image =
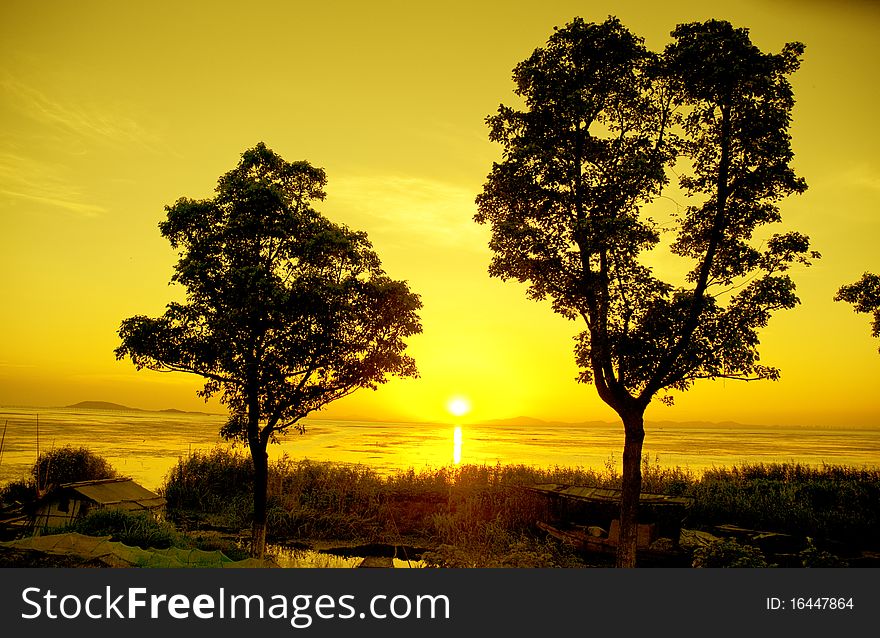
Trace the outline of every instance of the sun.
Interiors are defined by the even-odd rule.
[[[471,411],[471,405],[469,400],[461,396],[457,396],[450,399],[447,403],[447,408],[450,413],[456,417],[460,417]]]

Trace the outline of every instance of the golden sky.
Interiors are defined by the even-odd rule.
[[[512,103],[511,69],[575,15],[600,22],[613,13],[656,50],[667,44],[669,31],[679,22],[717,18],[750,28],[754,43],[775,53],[789,40],[807,44],[803,68],[792,78],[797,102],[792,129],[796,168],[809,184],[807,193],[783,203],[785,225],[808,233],[824,259],[795,275],[803,305],[775,316],[762,338],[762,360],[783,370],[779,383],[704,382],[676,398],[676,407],[651,406],[646,418],[776,424],[879,425],[880,356],[866,317],[831,299],[839,286],[878,269],[880,170],[877,114],[880,12],[873,2],[518,2],[254,2],[150,2],[49,2],[0,4],[0,405],[62,405],[84,400],[104,400],[146,408],[204,409],[196,376],[142,372],[114,359],[119,322],[132,314],[157,315],[182,292],[168,286],[175,255],[157,229],[166,205],[181,197],[210,197],[218,176],[234,167],[242,151],[262,141],[289,161],[304,159],[328,171],[327,199],[318,209],[333,220],[367,231],[390,276],[407,280],[422,297],[424,333],[410,341],[422,378],[388,383],[376,392],[362,391],[328,408],[321,416],[411,420],[450,419],[446,403],[459,394],[472,402],[468,420],[529,416],[562,421],[616,420],[591,387],[576,383],[571,339],[583,327],[554,315],[548,305],[526,300],[523,285],[488,279],[488,230],[473,223],[474,199],[501,150],[488,141],[484,118],[502,102]]]

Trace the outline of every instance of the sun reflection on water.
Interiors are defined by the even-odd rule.
[[[461,463],[462,453],[462,447],[463,435],[461,426],[455,426],[453,436],[453,464],[457,465]]]

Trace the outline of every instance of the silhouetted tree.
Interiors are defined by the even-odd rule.
[[[404,282],[388,279],[366,235],[332,223],[313,209],[311,203],[324,198],[325,173],[305,162],[288,163],[261,143],[244,153],[238,166],[219,179],[215,198],[203,200],[181,199],[169,208],[159,230],[180,254],[172,281],[186,287],[186,303],[170,303],[161,318],[137,316],[124,320],[119,331],[122,343],[116,350],[117,359],[129,356],[139,369],[190,372],[207,379],[201,394],[206,398],[219,393],[231,416],[221,432],[226,438],[247,442],[255,467],[253,541],[253,555],[261,557],[265,548],[267,484],[267,444],[313,411],[360,388],[374,388],[389,375],[416,377],[415,362],[404,353],[406,337],[421,332],[417,311],[422,305]]]
[[[835,301],[843,301],[853,304],[855,313],[873,313],[872,328],[872,336],[880,338],[880,276],[867,272],[862,275],[861,279],[851,284],[842,286],[838,291],[835,297]]]
[[[789,43],[778,56],[764,54],[751,44],[747,31],[719,21],[679,25],[663,57],[652,53],[614,17],[595,25],[578,18],[553,34],[546,45],[514,69],[513,76],[524,110],[503,106],[488,120],[490,139],[503,145],[503,161],[494,165],[478,201],[477,222],[491,225],[491,276],[527,282],[530,299],[551,298],[554,311],[587,324],[576,341],[575,356],[582,370],[579,381],[594,383],[601,398],[621,416],[625,431],[618,566],[634,566],[645,410],[656,394],[671,403],[670,390],[686,390],[699,378],[776,379],[779,371],[759,364],[757,329],[765,326],[773,310],[793,307],[798,301],[786,271],[792,263],[809,263],[809,239],[797,233],[773,235],[759,248],[751,246],[754,229],[781,219],[776,204],[786,194],[803,192],[805,185],[787,165],[792,157],[788,128],[793,99],[787,75],[797,69],[803,45]],[[675,159],[681,184],[694,203],[675,216],[671,252],[693,263],[682,287],[660,280],[643,257],[660,242],[661,227],[640,210],[667,182],[666,169]]]

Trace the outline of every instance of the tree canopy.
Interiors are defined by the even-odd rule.
[[[672,33],[673,41],[662,54],[653,53],[614,17],[595,25],[579,18],[554,32],[547,44],[514,68],[513,79],[525,109],[502,106],[488,120],[490,139],[503,145],[503,160],[494,164],[478,200],[477,222],[491,226],[489,275],[526,283],[531,299],[550,299],[554,311],[587,324],[575,343],[581,381],[594,383],[601,398],[621,416],[625,427],[623,511],[620,563],[633,564],[644,410],[656,394],[688,389],[698,378],[776,379],[779,370],[759,363],[757,331],[766,325],[772,312],[798,304],[788,269],[816,257],[806,237],[796,231],[756,238],[758,228],[781,220],[778,201],[807,187],[788,165],[793,156],[788,129],[794,100],[787,76],[797,69],[803,45],[790,43],[778,54],[764,54],[751,43],[747,32],[720,20],[679,25]],[[659,195],[673,172],[690,203],[665,226],[646,215],[643,208]],[[682,286],[660,277],[644,256],[660,245],[663,233],[671,235],[669,249],[688,265]]]
[[[841,287],[835,297],[835,301],[844,301],[854,305],[854,312],[872,314],[872,336],[880,338],[880,276],[866,271],[858,281]]]
[[[69,483],[113,478],[117,476],[117,472],[107,460],[84,447],[75,448],[69,445],[41,453],[30,471],[39,492],[49,487]]]
[[[222,433],[228,438],[247,442],[254,458],[257,480],[255,491],[255,535],[265,532],[265,472],[267,443],[300,422],[304,416],[360,388],[375,388],[390,375],[417,377],[415,361],[405,353],[405,338],[422,331],[417,313],[422,303],[404,282],[390,279],[365,234],[331,222],[312,208],[312,203],[325,197],[326,173],[304,161],[288,163],[262,143],[244,152],[237,167],[219,178],[215,198],[200,200],[183,198],[166,208],[167,217],[159,229],[179,255],[172,281],[186,287],[186,302],[169,304],[161,317],[134,316],[121,322],[116,358],[130,357],[138,369],[189,372],[206,378],[201,394],[206,398],[219,394],[231,415]],[[256,540],[257,551],[262,553],[262,541]]]

